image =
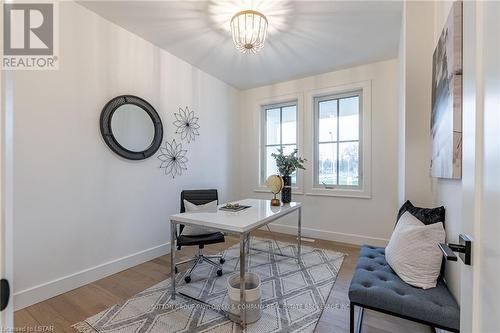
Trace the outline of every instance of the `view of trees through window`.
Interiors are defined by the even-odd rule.
[[[278,148],[283,148],[285,154],[291,154],[297,147],[296,139],[297,129],[297,110],[296,103],[289,103],[285,104],[268,106],[264,108],[265,118],[265,139],[264,172],[262,181],[264,182],[269,175],[278,174],[278,171],[275,160],[271,155],[272,153],[276,153]],[[292,175],[292,183],[296,185],[296,171]]]
[[[314,165],[314,187],[338,186],[349,187],[360,187],[362,182],[360,173],[361,163],[360,159],[361,151],[360,131],[361,125],[361,92],[346,93],[319,97],[314,98],[315,137],[314,162],[311,169]],[[279,173],[274,159],[271,154],[282,148],[285,154],[290,154],[297,146],[297,106],[296,102],[268,105],[263,108],[263,143],[261,177],[261,183],[264,183],[268,176]],[[296,171],[292,176],[292,182],[296,185]]]
[[[317,137],[316,160],[316,173],[315,177],[317,186],[330,186],[334,185],[347,186],[360,186],[359,174],[360,140],[359,136],[360,122],[360,100],[359,95],[350,96],[338,97],[333,96],[318,98],[315,101]]]

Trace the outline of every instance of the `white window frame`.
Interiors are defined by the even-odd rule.
[[[303,156],[302,150],[303,144],[302,140],[303,118],[302,106],[303,98],[303,94],[290,94],[288,95],[278,96],[260,100],[257,102],[259,113],[259,125],[260,129],[259,134],[259,150],[258,183],[253,192],[270,192],[266,187],[264,178],[266,163],[266,146],[267,141],[266,132],[266,117],[265,110],[271,107],[280,107],[295,104],[297,112],[296,118],[297,122],[296,131],[296,146],[298,150],[298,155]],[[303,194],[303,170],[297,170],[296,183],[292,188],[292,192],[295,194]]]
[[[314,195],[335,196],[365,198],[371,198],[371,80],[357,83],[335,87],[312,91],[308,93],[306,97],[309,107],[311,142],[311,171],[307,188],[307,195]],[[318,175],[318,150],[319,146],[318,141],[318,117],[317,102],[324,98],[332,99],[346,97],[356,95],[360,96],[360,114],[359,149],[360,153],[359,166],[359,186],[333,185],[324,186],[317,183]]]
[[[363,186],[362,163],[362,153],[363,149],[362,140],[362,126],[363,120],[361,111],[363,107],[362,95],[362,91],[358,90],[359,91],[346,92],[339,94],[334,94],[322,96],[318,96],[314,98],[314,138],[313,136],[314,144],[314,161],[313,178],[313,188],[342,189],[358,190]],[[319,164],[318,166],[320,141],[319,138],[319,103],[327,101],[344,99],[352,97],[359,97],[359,132],[358,130],[359,135],[357,140],[347,140],[350,142],[358,141],[358,161],[359,159],[358,178],[359,182],[358,185],[341,185],[337,184],[329,185],[320,184],[319,181]],[[339,123],[340,118],[338,116],[340,111],[338,101],[337,104],[337,138],[329,143],[337,144],[337,161],[336,166],[337,182],[339,177],[339,159],[338,161],[340,143],[348,141],[339,141]],[[328,142],[321,142],[322,144]]]

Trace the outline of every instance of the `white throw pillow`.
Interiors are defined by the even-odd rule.
[[[217,212],[217,201],[215,200],[205,204],[199,205],[194,204],[186,200],[183,200],[186,213],[187,212]],[[206,234],[216,232],[215,230],[209,228],[194,226],[184,225],[184,227],[181,234],[185,236],[194,236]]]
[[[435,287],[440,273],[442,257],[438,244],[445,242],[445,231],[442,223],[437,223],[426,225],[415,217],[410,212],[405,212],[400,218],[385,250],[385,256],[388,263],[400,278],[405,282],[413,286],[426,289]]]

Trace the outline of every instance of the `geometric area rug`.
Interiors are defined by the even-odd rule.
[[[240,326],[230,320],[218,310],[229,304],[226,285],[228,276],[239,271],[239,243],[223,252],[226,261],[223,266],[224,275],[218,277],[213,266],[203,263],[191,274],[192,281],[187,285],[184,281],[185,268],[181,266],[176,278],[176,286],[179,291],[207,302],[213,307],[201,305],[181,296],[177,296],[175,300],[170,299],[170,278],[163,281],[143,291],[124,302],[113,306],[73,326],[77,333],[150,333],[189,332],[231,333],[242,332]],[[265,333],[278,332],[313,332],[320,317],[343,261],[345,254],[333,251],[302,246],[302,262],[300,266],[295,259],[253,250],[247,256],[247,266],[249,271],[259,274],[261,279],[262,297],[262,316],[257,322],[247,325],[245,332]],[[273,240],[252,237],[251,247],[269,251],[278,251]],[[295,244],[277,242],[283,253],[296,257],[297,251]]]

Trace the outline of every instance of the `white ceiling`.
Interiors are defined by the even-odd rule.
[[[401,21],[402,3],[398,1],[294,1],[250,0],[213,0],[209,1],[78,1],[84,6],[111,21],[140,36],[193,65],[239,89],[245,89],[386,59],[397,57]],[[233,46],[229,29],[229,20],[235,12],[250,8],[262,11],[269,19],[269,31],[264,49],[256,55],[239,53]]]

